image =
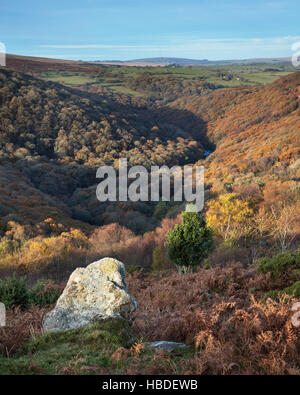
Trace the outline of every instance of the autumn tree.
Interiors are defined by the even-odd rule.
[[[208,203],[207,219],[207,223],[213,230],[215,234],[220,236],[225,240],[234,240],[246,236],[251,231],[253,211],[249,206],[249,202],[238,199],[236,193],[231,193],[225,194],[219,196],[218,200],[213,200]]]
[[[292,246],[293,241],[300,235],[300,202],[293,205],[284,207],[280,213],[273,209],[271,211],[271,221],[270,232],[274,239],[277,243],[282,253],[286,252],[288,248]]]
[[[298,187],[297,183],[293,182],[279,182],[269,182],[264,189],[264,200],[259,211],[264,210],[267,215],[268,230],[269,236],[273,239],[279,250],[283,253],[288,249],[292,247],[293,243],[300,237],[300,205]]]

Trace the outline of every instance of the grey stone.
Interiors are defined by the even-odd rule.
[[[43,323],[43,327],[44,331],[54,331],[75,329],[87,325],[96,320],[110,318],[116,318],[131,319],[132,315],[137,310],[137,305],[134,299],[128,294],[128,290],[125,278],[125,269],[124,264],[112,258],[105,258],[91,264],[85,268],[78,268],[71,274],[66,287],[58,300],[54,309],[45,315]]]
[[[187,347],[187,345],[183,343],[179,343],[168,341],[157,341],[153,342],[148,342],[147,344],[151,347],[158,349],[160,349],[166,351],[171,351],[179,347]]]

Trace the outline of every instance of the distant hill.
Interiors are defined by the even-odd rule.
[[[96,73],[101,72],[104,66],[78,61],[67,60],[47,58],[24,56],[17,55],[11,54],[6,54],[6,64],[7,68],[11,69],[16,71],[33,75],[42,72],[52,70],[62,71],[85,72]]]
[[[156,58],[151,58],[137,59],[129,61],[130,62],[139,62],[148,63],[169,64],[174,64],[182,66],[189,65],[200,65],[205,64],[209,62],[207,59],[197,60],[197,59],[177,58],[169,57],[171,58],[165,57],[154,57]]]
[[[136,66],[165,66],[170,65],[185,66],[194,65],[192,66],[200,65],[204,65],[211,62],[206,59],[200,60],[194,59],[178,58],[158,57],[153,58],[149,58],[137,59],[125,61],[116,60],[102,61],[96,62],[98,63],[109,64],[113,65]]]
[[[92,61],[78,61],[44,58],[7,54],[6,59],[7,67],[21,72],[30,73],[45,71],[49,69],[54,70],[94,72],[97,73],[101,65],[127,66],[152,67],[173,65],[180,66],[211,66],[216,65],[220,66],[225,65],[245,65],[268,64],[273,65],[292,62],[290,58],[264,58],[223,60],[193,59],[170,57],[164,57],[144,58],[124,61],[120,60],[112,60],[100,61],[96,60]]]

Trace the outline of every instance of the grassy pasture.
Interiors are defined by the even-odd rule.
[[[247,64],[245,65],[237,65],[178,67],[136,67],[107,65],[107,66],[99,68],[99,72],[90,72],[89,67],[85,73],[81,67],[80,71],[72,71],[56,70],[42,71],[38,77],[51,81],[58,82],[71,87],[86,85],[91,85],[97,88],[104,89],[116,93],[131,96],[141,97],[146,94],[126,87],[126,81],[130,78],[136,77],[144,74],[161,77],[166,76],[173,76],[180,80],[194,82],[204,82],[213,84],[220,88],[229,88],[243,86],[264,85],[273,82],[279,78],[295,71],[292,65],[286,64],[271,65],[267,64]]]

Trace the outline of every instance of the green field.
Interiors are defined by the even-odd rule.
[[[93,86],[97,88],[102,89],[121,94],[134,96],[138,97],[144,94],[135,91],[127,87],[122,85],[122,82],[117,74],[113,77],[104,77],[87,73],[79,72],[50,71],[48,72],[44,72],[39,75],[39,77],[49,81],[57,82],[67,86],[73,87],[85,85],[88,86]]]
[[[94,73],[87,72],[65,71],[50,70],[39,74],[40,78],[73,87],[94,87],[100,91],[116,93],[129,96],[137,96],[135,97],[147,96],[146,93],[138,89],[131,89],[128,85],[128,80],[142,75],[156,77],[174,77],[178,82],[183,81],[193,84],[209,83],[213,84],[218,88],[229,88],[243,86],[264,85],[273,82],[279,78],[295,71],[292,65],[288,64],[280,64],[276,65],[264,64],[247,64],[245,65],[205,66],[165,67],[136,67],[108,65],[99,67],[99,71],[94,69]]]
[[[51,81],[61,83],[67,85],[73,86],[74,85],[80,85],[90,83],[95,81],[94,77],[91,75],[87,73],[70,72],[58,71],[51,71],[47,72],[40,73],[40,77],[49,81]]]

